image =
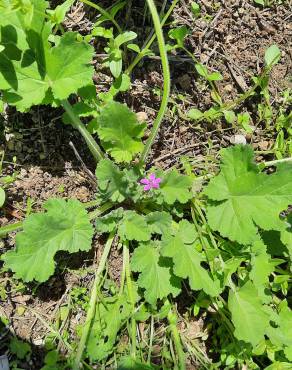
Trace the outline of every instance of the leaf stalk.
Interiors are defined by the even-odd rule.
[[[95,315],[97,298],[98,294],[98,289],[100,282],[102,273],[105,268],[107,260],[114,238],[115,234],[111,233],[109,236],[104,248],[98,267],[95,274],[95,278],[91,292],[91,295],[85,323],[83,329],[82,334],[77,350],[76,356],[73,363],[72,370],[80,370],[80,365],[87,341],[90,331],[92,322]]]
[[[176,325],[177,323],[177,316],[170,310],[168,314],[168,318],[169,326],[172,336],[175,346],[178,357],[179,363],[179,370],[186,370],[185,361],[185,355],[183,350],[181,341],[179,333]]]
[[[71,105],[68,100],[62,100],[62,104],[65,110],[69,116],[71,120],[71,125],[80,132],[86,142],[89,149],[93,156],[97,162],[103,158],[104,158],[104,155],[101,149],[92,136],[88,131],[77,115],[74,112]]]
[[[129,249],[129,245],[128,241],[126,241],[123,246],[123,253],[125,268],[126,281],[129,299],[132,306],[133,312],[135,311],[135,301],[133,291],[132,281],[131,277],[130,262]],[[134,317],[132,315],[131,322],[130,330],[131,338],[131,356],[136,359],[136,321]]]
[[[146,0],[152,17],[159,48],[161,59],[163,74],[164,83],[163,88],[163,95],[159,111],[155,120],[149,137],[146,143],[140,159],[140,164],[144,163],[148,155],[152,145],[156,137],[167,108],[170,92],[170,72],[167,54],[162,28],[157,10],[155,4],[153,0]]]

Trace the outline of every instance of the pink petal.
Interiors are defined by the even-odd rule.
[[[144,178],[140,180],[140,183],[146,185],[150,184],[150,181],[148,179]]]
[[[152,181],[154,181],[156,178],[155,174],[153,173],[149,175],[149,179]]]
[[[144,191],[148,191],[152,188],[150,184],[144,186]]]
[[[159,184],[162,180],[161,178],[156,178],[155,181],[155,183]]]
[[[156,188],[155,189],[159,188],[159,183],[153,182],[152,184],[152,188]]]

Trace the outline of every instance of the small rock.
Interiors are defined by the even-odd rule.
[[[5,136],[6,141],[8,142],[14,138],[14,134],[12,133],[6,133]]]
[[[13,301],[17,303],[23,303],[28,302],[31,298],[31,296],[29,295],[18,295],[20,296],[16,296],[12,298]]]
[[[37,339],[35,339],[32,341],[34,345],[39,346],[43,345],[44,344],[44,340],[41,338]]]
[[[247,142],[245,136],[240,134],[237,134],[235,135],[230,138],[230,142],[233,144],[241,144],[245,145]]]
[[[137,112],[136,114],[138,122],[143,123],[148,120],[148,116],[146,112],[140,111],[142,112]]]
[[[262,151],[268,150],[270,146],[270,142],[265,140],[262,141],[258,143],[258,148]]]
[[[230,84],[228,84],[224,87],[224,91],[229,92],[229,93],[232,92],[233,88],[234,87]]]

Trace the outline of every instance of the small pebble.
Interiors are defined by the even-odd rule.
[[[247,142],[245,136],[244,136],[240,134],[237,134],[235,135],[230,138],[230,142],[233,144],[241,144],[245,145]]]
[[[148,116],[146,112],[140,111],[142,112],[137,112],[136,114],[138,122],[142,123],[148,120]]]

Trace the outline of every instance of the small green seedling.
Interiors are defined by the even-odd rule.
[[[191,2],[191,9],[194,16],[196,17],[200,16],[201,12],[201,10],[200,5],[196,2],[192,1],[194,2]]]

